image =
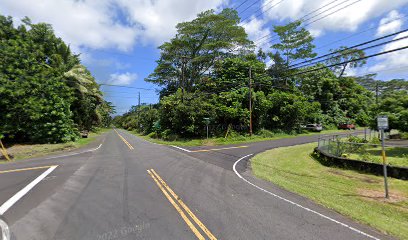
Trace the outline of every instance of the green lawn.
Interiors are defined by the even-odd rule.
[[[39,157],[53,153],[61,151],[65,151],[75,149],[86,145],[94,141],[97,137],[106,132],[112,129],[108,128],[103,128],[98,130],[95,132],[90,132],[88,138],[81,138],[75,142],[71,142],[55,144],[17,144],[12,146],[7,149],[8,153],[14,157],[11,161],[24,159],[29,158]],[[0,159],[0,163],[7,162]]]
[[[384,200],[383,177],[358,173],[354,171],[337,168],[325,167],[309,156],[317,144],[314,143],[290,147],[276,148],[257,155],[251,160],[251,164],[254,175],[260,178],[270,181],[283,188],[311,199],[318,203],[335,210],[360,222],[373,226],[381,231],[402,239],[408,239],[408,181],[389,178],[390,200]]]
[[[385,150],[387,163],[394,166],[401,166],[408,167],[408,148],[406,147],[387,147]],[[377,163],[381,163],[383,162],[381,154],[381,147],[377,147],[375,148],[370,148],[365,150],[364,153],[366,154],[362,154],[354,153],[349,155],[348,158],[372,162]]]
[[[285,138],[291,138],[301,136],[309,136],[323,134],[329,134],[334,133],[345,134],[350,132],[346,130],[325,130],[319,133],[317,132],[309,132],[300,134],[292,135],[284,133],[277,133],[272,137],[265,137],[256,135],[248,136],[229,137],[227,138],[222,137],[205,139],[184,139],[173,141],[166,141],[161,139],[157,139],[131,131],[129,132],[140,137],[148,141],[160,144],[168,145],[183,146],[209,146],[224,145],[244,143],[265,141],[268,140],[273,140]]]

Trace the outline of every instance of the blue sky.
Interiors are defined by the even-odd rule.
[[[131,106],[137,104],[139,91],[142,103],[155,103],[159,100],[155,91],[156,86],[144,81],[156,66],[155,60],[160,56],[157,47],[175,35],[175,26],[178,22],[192,20],[199,12],[209,9],[221,10],[226,7],[237,7],[242,4],[238,9],[241,19],[247,19],[242,23],[251,39],[260,47],[267,49],[271,42],[255,41],[272,32],[272,25],[281,25],[304,16],[323,6],[328,5],[308,16],[313,18],[306,22],[316,21],[307,27],[315,37],[316,52],[320,55],[327,53],[329,49],[341,46],[350,46],[407,28],[408,8],[408,0],[242,0],[233,1],[223,0],[84,0],[80,1],[68,0],[1,0],[0,5],[0,14],[14,16],[17,25],[22,17],[27,16],[34,22],[46,22],[52,24],[57,35],[69,43],[74,51],[81,54],[82,63],[88,67],[99,83],[104,83],[122,85],[127,87],[102,86],[106,99],[113,102],[119,114],[126,112]],[[363,75],[369,73],[378,72],[378,78],[384,80],[395,78],[408,78],[408,50],[370,59],[365,67],[348,71],[348,75]],[[369,50],[367,55],[408,45],[408,39],[400,41]],[[408,33],[402,33],[389,39],[404,37]],[[358,34],[343,41],[334,42],[354,34]]]

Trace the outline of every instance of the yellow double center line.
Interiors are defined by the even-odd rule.
[[[186,223],[196,236],[198,239],[202,240],[206,239],[190,220],[185,213],[186,212],[194,222],[198,225],[208,238],[212,240],[216,240],[216,238],[207,228],[195,215],[186,205],[174,192],[156,172],[152,169],[146,170],[156,183],[166,197],[169,201],[174,207]]]
[[[114,130],[122,140],[129,148],[129,149],[133,150],[134,149],[132,145],[120,134],[119,134],[118,130],[117,132],[115,128]]]

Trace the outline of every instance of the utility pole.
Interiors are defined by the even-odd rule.
[[[250,65],[249,72],[249,106],[250,118],[249,133],[251,137],[253,132],[252,129],[252,68]]]
[[[140,109],[140,90],[138,93],[138,109]]]
[[[379,83],[380,82],[376,81],[375,94],[376,92],[376,105],[378,105],[379,90]]]
[[[138,93],[138,104],[137,113],[139,124],[139,129],[140,127],[140,90]]]

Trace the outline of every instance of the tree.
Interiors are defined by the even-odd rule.
[[[293,62],[301,59],[312,58],[316,56],[316,53],[313,52],[315,45],[313,45],[313,38],[309,31],[302,27],[301,28],[302,21],[295,21],[283,26],[275,26],[274,31],[279,37],[280,41],[278,43],[271,45],[272,52],[268,54],[270,58],[274,62],[270,68],[268,72],[274,79],[275,85],[283,85],[282,81],[286,87],[288,84],[288,78],[285,76],[290,76],[295,70],[290,68]]]
[[[296,130],[300,129],[300,125],[310,122],[316,122],[320,117],[320,104],[317,102],[311,102],[305,97],[299,94],[283,92],[279,91],[276,91],[266,96],[266,97],[263,101],[258,104],[264,106],[260,108],[266,113],[263,117],[264,127],[268,129],[279,129],[287,131]]]
[[[244,56],[228,58],[217,62],[214,68],[214,72],[211,78],[207,79],[202,79],[197,86],[198,90],[214,93],[218,93],[238,89],[245,87],[249,87],[249,72],[251,69],[252,87],[255,90],[264,90],[268,91],[272,85],[271,82],[271,78],[267,74],[265,70],[266,67],[264,63],[258,60],[254,54]]]
[[[99,87],[93,78],[84,78],[83,74],[91,76],[89,72],[82,66],[81,70],[83,75],[75,75],[80,62],[78,56],[72,53],[69,47],[59,38],[55,36],[51,25],[44,23],[33,24],[28,18],[23,19],[23,24],[15,28],[11,17],[0,16],[0,73],[0,110],[5,114],[0,114],[0,135],[4,135],[8,140],[16,142],[24,142],[29,141],[39,143],[47,142],[51,143],[72,141],[78,138],[78,126],[82,128],[87,123],[87,129],[100,123],[94,120],[99,117],[96,110],[103,101],[99,92]],[[84,123],[87,117],[93,120]]]
[[[274,26],[274,32],[279,36],[280,42],[273,45],[271,48],[280,53],[281,56],[284,56],[286,65],[289,66],[293,63],[291,62],[301,59],[312,58],[316,56],[316,53],[313,52],[314,47],[313,43],[313,38],[309,31],[302,27],[301,28],[302,21],[295,21],[283,26]]]
[[[225,9],[216,15],[213,9],[198,14],[197,18],[189,22],[185,22],[177,24],[177,34],[170,42],[166,42],[160,46],[161,56],[154,71],[146,80],[165,87],[163,93],[167,91],[174,92],[177,88],[181,88],[189,92],[194,90],[194,86],[201,77],[211,71],[216,61],[233,54],[235,49],[251,47],[251,43],[248,39],[243,27],[238,26],[240,20],[236,11],[231,9]]]
[[[101,118],[97,111],[99,105],[103,104],[104,102],[102,95],[99,89],[99,86],[91,74],[86,68],[85,66],[79,64],[76,65],[70,70],[64,74],[67,84],[74,89],[74,93],[75,99],[72,104],[71,109],[74,114],[73,118],[75,122],[78,126],[80,130],[91,130],[93,126],[100,124],[102,119]]]
[[[203,136],[205,132],[205,124],[203,121],[204,117],[215,116],[214,102],[212,100],[208,95],[204,95],[191,93],[185,93],[184,96],[180,90],[175,93],[162,99],[159,110],[161,127],[169,132],[186,137],[192,137]],[[184,102],[183,98],[186,99]]]
[[[360,67],[366,64],[366,60],[359,60],[351,62],[347,62],[354,60],[365,57],[365,55],[364,51],[357,49],[352,49],[354,48],[349,49],[345,46],[342,46],[337,49],[331,49],[330,51],[335,54],[332,56],[326,61],[327,65],[340,64],[331,68],[336,73],[337,73],[339,78],[343,76],[345,71],[347,68],[351,69],[355,68]]]
[[[313,71],[302,75],[302,81],[300,82],[299,89],[305,96],[309,96],[314,101],[318,101],[321,105],[322,112],[327,115],[326,116],[323,123],[330,125],[336,125],[342,121],[350,121],[350,119],[358,120],[357,123],[364,126],[367,126],[367,115],[370,115],[370,109],[374,102],[372,93],[361,86],[357,83],[354,77],[344,77],[340,79],[329,69],[325,68],[317,71]],[[316,65],[318,66],[308,68],[311,69],[320,67],[323,65]]]
[[[375,120],[376,116],[381,115],[387,115],[389,119],[389,128],[407,132],[408,130],[408,117],[407,119],[408,113],[408,91],[394,91],[393,95],[384,95],[380,100],[378,106],[374,107],[373,112],[374,113],[372,119],[371,126],[376,128],[376,124]]]

